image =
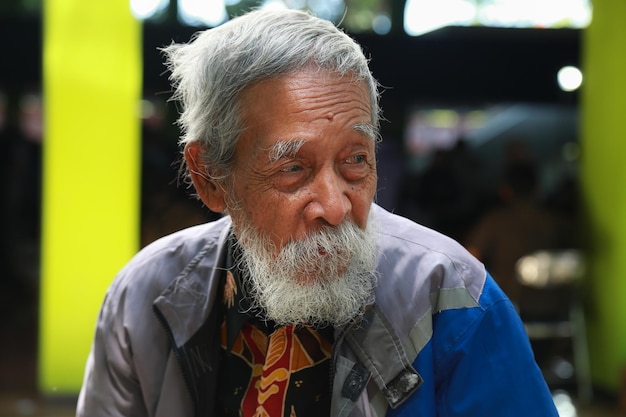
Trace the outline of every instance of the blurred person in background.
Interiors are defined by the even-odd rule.
[[[541,205],[538,199],[538,176],[535,165],[531,159],[511,160],[505,167],[504,182],[498,189],[498,197],[501,205],[487,212],[474,228],[470,232],[465,243],[468,250],[485,264],[507,296],[516,304],[520,303],[522,295],[522,286],[516,276],[515,265],[520,258],[538,250],[558,249],[566,246],[566,224]]]

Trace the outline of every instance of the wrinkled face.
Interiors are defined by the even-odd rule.
[[[347,220],[365,230],[376,187],[375,136],[371,121],[370,99],[365,84],[353,81],[350,77],[320,70],[306,69],[295,73],[262,81],[244,90],[241,97],[243,124],[246,128],[237,145],[232,181],[226,203],[232,216],[236,232],[240,224],[245,224],[270,240],[278,253],[286,244],[300,239],[327,226],[335,227]]]
[[[258,307],[263,317],[279,324],[298,323],[343,325],[361,314],[371,298],[377,279],[375,264],[377,255],[375,222],[369,216],[376,185],[375,144],[376,134],[371,122],[369,95],[364,83],[330,72],[305,69],[294,73],[256,83],[242,92],[240,102],[245,130],[237,143],[234,162],[226,180],[214,180],[207,173],[212,169],[202,164],[203,144],[199,141],[187,143],[184,154],[196,190],[207,207],[216,212],[229,211],[241,250],[242,260],[248,271],[248,297],[253,307]]]

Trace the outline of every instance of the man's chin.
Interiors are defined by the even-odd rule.
[[[300,316],[292,316],[288,317],[267,315],[266,317],[262,317],[262,319],[271,321],[280,327],[289,325],[306,326],[316,328],[334,327],[337,328],[344,326],[355,320],[362,315],[364,308],[356,310],[350,314],[340,317],[328,317],[306,316],[308,317]]]
[[[293,280],[285,281],[273,280],[260,285],[255,286],[251,295],[253,298],[252,302],[271,320],[280,325],[291,324],[306,324],[314,326],[328,325],[339,326],[346,324],[362,313],[365,306],[370,302],[375,284],[375,275],[370,272],[363,272],[357,273],[353,271],[341,277],[335,277],[330,279],[326,275],[321,280],[318,276],[308,278],[308,282],[302,283]]]
[[[341,267],[338,275],[336,272],[330,273],[321,268],[314,271],[309,272],[305,272],[297,275],[294,279],[294,283],[300,285],[304,287],[312,287],[317,284],[320,285],[328,285],[332,283],[344,279],[344,275],[349,267]]]

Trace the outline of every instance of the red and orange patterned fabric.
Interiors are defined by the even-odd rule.
[[[332,328],[317,330],[307,326],[295,325],[277,327],[267,321],[259,320],[254,312],[250,312],[242,295],[239,273],[236,268],[225,273],[223,305],[224,317],[221,336],[222,352],[219,374],[219,388],[216,414],[220,416],[265,417],[301,417],[330,415],[330,360],[332,352]]]

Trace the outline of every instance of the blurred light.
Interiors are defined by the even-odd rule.
[[[532,256],[528,256],[521,259],[518,263],[517,269],[518,269],[519,276],[523,283],[530,286],[536,286],[541,287],[547,280],[547,276],[540,273],[540,266],[538,261],[536,257]]]
[[[464,0],[439,0],[435,1],[421,0],[407,0],[404,12],[404,28],[407,34],[413,36],[417,36],[440,28],[448,25],[457,24],[469,24],[474,20],[476,13],[476,6],[468,1]]]
[[[586,264],[582,254],[576,250],[562,250],[560,251],[538,251],[520,258],[516,264],[516,270],[518,278],[524,285],[537,288],[542,288],[551,285],[553,286],[571,283],[581,279],[586,271]]]
[[[558,413],[559,417],[577,417],[577,413],[576,408],[573,403],[571,398],[567,392],[561,390],[553,392],[553,400]]]
[[[142,119],[146,119],[150,118],[154,116],[156,112],[155,105],[150,101],[145,99],[140,101],[140,116]]]
[[[442,27],[452,25],[466,26],[477,25],[503,27],[559,28],[563,27],[584,28],[590,23],[592,14],[591,0],[492,0],[485,2],[474,0],[407,0],[405,7],[404,27],[407,34],[417,36]]]
[[[572,66],[565,66],[558,71],[557,76],[557,80],[560,88],[564,91],[569,92],[577,90],[582,84],[583,78],[582,72],[576,67]]]
[[[224,0],[178,0],[178,12],[180,21],[184,24],[192,26],[205,25],[212,27],[218,26],[228,20],[228,16],[225,7]]]
[[[457,111],[453,110],[442,109],[438,109],[430,112],[426,116],[431,125],[435,127],[442,128],[452,128],[456,127],[459,122],[459,115]]]
[[[349,19],[350,20],[346,19],[346,25],[349,26],[351,31],[360,32],[364,32],[371,31],[373,28],[374,13],[370,10],[359,10],[357,11],[353,11]]]
[[[265,0],[260,7],[261,9],[270,10],[283,10],[288,9],[287,5],[285,5],[284,1],[280,0]]]
[[[385,14],[377,14],[374,18],[372,22],[372,28],[375,33],[382,35],[388,34],[391,29],[391,21],[390,17]]]
[[[308,6],[312,13],[321,18],[331,21],[335,21],[340,19],[344,16],[345,4],[344,0],[308,0]]]
[[[579,28],[586,27],[591,19],[591,5],[589,0],[552,0],[548,2],[541,0],[508,0],[495,1],[478,8],[478,23],[488,26],[505,27],[535,27],[539,28],[554,27],[570,27]]]
[[[458,111],[453,109],[421,109],[413,112],[408,123],[406,143],[408,147],[409,152],[416,154],[427,154],[440,149],[451,149],[458,141],[459,136],[462,129],[462,119]]]
[[[154,16],[159,12],[165,9],[169,5],[169,0],[130,0],[130,6],[132,14],[139,20],[145,20],[150,18]]]
[[[573,377],[575,372],[573,364],[569,361],[562,358],[558,358],[552,363],[551,368],[554,374],[559,378],[565,380]]]
[[[486,111],[482,110],[473,110],[466,113],[464,119],[464,124],[465,128],[469,131],[479,129],[483,127],[486,123],[487,119],[487,115]]]
[[[303,9],[306,7],[307,1],[305,0],[286,0],[285,2],[288,7],[292,9]]]

